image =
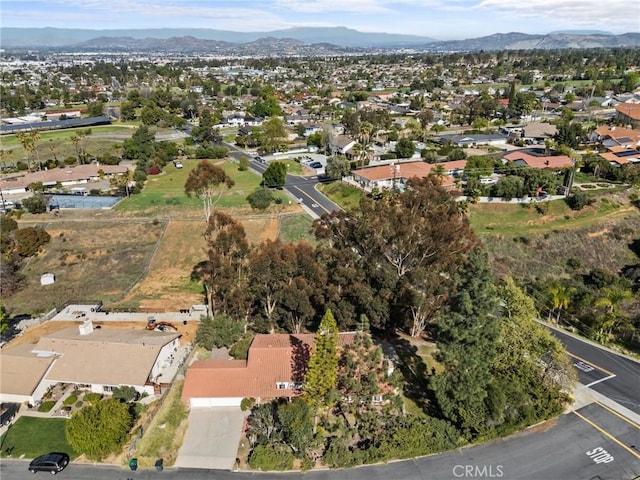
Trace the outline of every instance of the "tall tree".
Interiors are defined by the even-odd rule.
[[[572,390],[576,379],[576,374],[571,361],[560,342],[546,329],[536,321],[537,313],[533,299],[525,294],[515,283],[512,278],[507,277],[498,292],[500,300],[500,338],[496,345],[497,352],[493,362],[493,379],[488,389],[487,405],[494,424],[521,425],[525,423],[533,423],[560,411],[568,399],[564,393]]]
[[[284,186],[286,182],[287,166],[284,162],[275,161],[270,163],[265,171],[262,176],[263,178],[262,182],[264,187],[274,188],[275,187],[280,187]]]
[[[259,127],[254,128],[252,135],[254,135],[264,151],[270,154],[276,151],[284,149],[288,143],[286,130],[283,121],[279,118],[274,116],[270,118]]]
[[[337,324],[331,310],[327,310],[321,321],[315,336],[314,344],[305,376],[303,388],[303,396],[313,410],[317,412],[321,408],[328,406],[330,394],[334,391],[337,385],[337,370],[339,357],[337,352],[338,342],[338,331]]]
[[[222,183],[229,189],[235,184],[234,180],[226,174],[225,170],[213,164],[206,159],[198,163],[197,167],[190,172],[185,183],[185,192],[190,198],[193,194],[202,200],[205,220],[208,223],[211,216],[213,207],[222,195],[222,190],[219,188]]]
[[[432,384],[439,407],[444,417],[450,420],[469,435],[474,436],[486,428],[486,413],[484,403],[487,393],[487,388],[492,379],[491,370],[496,352],[496,344],[499,334],[499,324],[493,313],[497,306],[497,298],[487,255],[485,251],[478,247],[471,251],[466,263],[459,269],[454,279],[454,288],[445,311],[439,319],[437,345],[439,350],[437,357],[444,368],[443,372],[435,377]]]
[[[249,247],[244,229],[241,224],[228,215],[219,211],[214,211],[209,218],[208,226],[204,236],[207,244],[207,260],[198,264],[192,272],[192,277],[203,282],[209,307],[209,314],[214,317],[222,313],[237,316],[247,315],[248,299],[241,293],[246,292],[247,279],[246,274],[246,258],[249,252]]]
[[[366,332],[358,332],[352,344],[345,345],[340,356],[338,375],[338,389],[342,398],[346,399],[345,407],[360,412],[370,409],[373,397],[379,395],[393,391],[393,387],[390,383],[388,373],[388,365],[384,358],[382,350],[379,346],[374,345],[370,334]]]

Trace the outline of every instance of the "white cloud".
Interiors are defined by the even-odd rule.
[[[485,9],[498,11],[508,16],[530,19],[540,19],[556,25],[568,25],[578,27],[590,27],[599,29],[620,31],[625,29],[635,31],[640,30],[640,5],[637,1],[619,0],[529,0],[525,1],[515,0],[482,0],[475,7],[479,9]],[[540,24],[540,31],[545,30],[545,24]]]

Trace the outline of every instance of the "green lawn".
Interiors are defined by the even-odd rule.
[[[144,216],[156,216],[165,214],[169,211],[196,212],[203,206],[200,199],[194,197],[190,198],[184,193],[184,185],[188,175],[197,165],[198,160],[186,160],[182,162],[185,168],[177,169],[171,164],[167,165],[161,175],[149,176],[145,187],[142,192],[120,202],[116,207],[116,211],[131,213]],[[236,207],[249,205],[246,200],[247,195],[259,186],[261,178],[250,171],[239,172],[237,163],[229,161],[223,161],[220,165],[235,180],[235,184],[230,190],[223,186],[221,188],[222,194],[216,205],[220,207]]]
[[[284,242],[289,242],[306,241],[313,244],[315,243],[315,238],[311,231],[313,220],[306,214],[295,214],[293,215],[282,216],[280,220],[278,236]]]
[[[364,194],[363,191],[350,185],[345,184],[340,181],[336,181],[329,183],[319,184],[318,187],[319,191],[328,196],[333,201],[346,210],[358,207],[361,199]]]
[[[78,455],[67,442],[65,433],[66,419],[56,418],[40,418],[21,416],[2,437],[0,441],[2,446],[0,457],[6,458],[9,450],[11,458],[18,458],[22,456],[32,458],[54,451],[66,452],[74,460]]]
[[[40,139],[37,145],[46,145],[47,140],[68,139],[76,134],[77,131],[91,130],[91,135],[85,136],[84,143],[88,142],[92,135],[106,134],[115,133],[132,134],[134,129],[126,126],[110,125],[106,125],[102,126],[95,126],[79,128],[73,128],[58,130],[40,132]],[[5,146],[12,146],[21,145],[16,135],[7,135],[2,137],[2,144]]]
[[[545,231],[560,228],[571,228],[587,226],[598,221],[619,209],[620,205],[614,203],[605,198],[600,198],[591,206],[579,211],[572,211],[563,200],[520,205],[512,204],[479,204],[471,206],[469,212],[469,220],[475,231],[480,234],[520,234],[528,232]],[[535,206],[540,206],[547,209],[545,213],[540,213]]]

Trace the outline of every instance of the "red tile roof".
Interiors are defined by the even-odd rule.
[[[352,174],[356,179],[361,178],[373,182],[396,179],[423,178],[427,177],[431,172],[435,168],[436,164],[430,164],[420,161],[415,162],[410,162],[398,163],[394,165],[383,165],[365,168],[353,171]],[[442,163],[446,171],[462,169],[466,166],[466,159],[459,161]],[[455,185],[455,180],[449,176],[442,177],[442,186],[448,186]],[[394,174],[394,166],[396,169]]]
[[[311,350],[315,338],[315,334],[265,334],[255,336],[250,347],[247,361],[240,360],[218,361],[196,361],[187,371],[182,395],[183,399],[198,398],[243,398],[250,397],[262,399],[296,396],[300,392],[293,388],[278,389],[276,384],[280,382],[290,384],[301,382],[301,378],[294,378],[294,359],[298,356],[305,358]],[[339,347],[352,343],[356,333],[339,333]]]
[[[620,139],[628,138],[634,143],[640,142],[640,130],[636,129],[629,129],[621,127],[613,127],[606,125],[602,125],[597,128],[594,131],[599,137],[604,138],[611,138],[615,140]],[[624,143],[627,144],[626,140]]]
[[[504,159],[511,161],[523,161],[528,166],[532,168],[543,169],[549,168],[554,169],[558,169],[570,167],[573,165],[572,159],[566,155],[550,156],[535,156],[525,152],[519,151],[515,151],[504,155]]]
[[[615,108],[618,112],[634,120],[640,120],[640,104],[628,103],[621,103],[623,104],[616,105]]]

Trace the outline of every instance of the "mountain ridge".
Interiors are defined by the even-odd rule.
[[[361,51],[371,49],[410,49],[435,52],[457,51],[592,48],[640,47],[640,33],[610,34],[603,32],[585,34],[560,32],[548,34],[528,34],[519,32],[497,33],[482,37],[460,40],[438,41],[425,36],[362,32],[344,27],[293,28],[266,32],[236,32],[208,29],[122,29],[102,30],[45,28],[35,29],[9,28],[0,29],[0,42],[4,48],[21,48],[70,49],[105,51],[111,49],[122,51],[213,52],[223,54],[304,54],[313,53],[313,46],[319,46],[317,54]]]

